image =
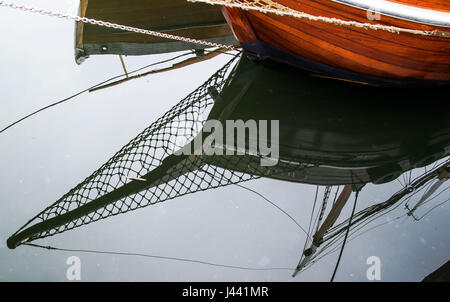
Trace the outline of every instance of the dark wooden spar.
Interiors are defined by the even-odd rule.
[[[186,116],[173,119],[163,118],[153,124],[92,175],[62,198],[35,218],[32,223],[8,239],[8,246],[12,248],[29,241],[48,236],[104,218],[140,207],[138,200],[145,199],[144,204],[152,204],[148,200],[162,201],[191,192],[238,182],[253,177],[268,177],[286,181],[327,186],[344,185],[356,191],[368,183],[385,183],[393,180],[406,171],[429,164],[450,154],[450,129],[439,97],[445,90],[437,90],[432,94],[437,100],[428,110],[429,119],[424,119],[422,107],[406,107],[399,102],[384,112],[374,111],[372,106],[392,103],[392,98],[414,95],[428,95],[426,91],[385,89],[344,83],[311,77],[291,70],[271,68],[252,62],[244,56],[227,80],[221,80],[220,93],[214,93],[217,81],[215,76],[191,95],[200,100],[214,98],[214,104],[208,116],[208,120],[280,120],[278,165],[271,167],[260,166],[259,155],[180,155],[170,153],[166,143],[157,143],[160,133],[177,133],[171,126],[183,127],[181,121],[192,119],[192,112],[199,110],[197,100],[189,105],[184,101],[165,116],[177,116],[180,107]],[[95,199],[90,198],[89,190],[98,187],[103,188]],[[130,167],[142,167],[142,171],[136,175]],[[357,106],[361,98],[365,99],[366,106]],[[346,104],[338,103],[335,99],[347,99]],[[208,137],[208,132],[199,132],[198,136]],[[193,139],[185,145],[191,147]],[[222,148],[234,148],[227,144]],[[133,156],[137,151],[141,156]],[[137,158],[131,163],[129,158]],[[182,188],[187,192],[176,191]],[[129,201],[124,209],[125,200]]]

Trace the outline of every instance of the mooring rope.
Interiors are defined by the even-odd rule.
[[[125,31],[133,32],[163,38],[207,46],[212,47],[224,48],[232,50],[236,48],[235,46],[212,42],[204,40],[196,39],[170,34],[144,29],[98,20],[91,18],[83,17],[57,12],[51,10],[39,8],[23,5],[17,4],[13,2],[4,1],[0,1],[0,7],[7,7],[23,11],[65,19],[110,28],[119,29]]]
[[[355,21],[348,21],[340,19],[313,15],[293,9],[271,0],[188,0],[186,1],[197,3],[204,3],[212,5],[218,5],[246,10],[255,11],[263,13],[270,13],[282,16],[287,16],[310,21],[322,22],[342,26],[351,27],[374,30],[381,30],[396,34],[405,33],[426,36],[434,36],[446,38],[450,38],[450,32],[446,32],[439,30],[417,30],[379,24],[364,23]]]
[[[439,30],[417,30],[379,24],[363,23],[355,21],[348,21],[336,18],[331,18],[320,16],[316,16],[295,10],[271,0],[186,0],[195,3],[204,3],[214,5],[218,5],[256,11],[264,13],[271,13],[283,16],[287,16],[314,21],[323,22],[340,26],[354,27],[359,28],[375,30],[381,30],[399,34],[404,33],[426,36],[434,36],[446,38],[450,38],[450,32],[446,32]],[[206,46],[230,49],[236,49],[237,47],[233,45],[229,45],[175,35],[113,23],[95,19],[62,13],[40,8],[17,4],[13,2],[5,1],[0,1],[0,7],[6,7],[38,14],[85,23],[132,32],[174,40],[202,45]]]

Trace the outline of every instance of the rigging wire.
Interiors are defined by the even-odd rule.
[[[333,204],[331,205],[334,205],[337,199],[340,188],[340,186],[337,186],[337,187],[333,201]]]
[[[419,189],[414,191],[414,193],[410,194],[409,195],[405,200],[401,202],[397,205],[391,210],[389,210],[386,214],[397,208],[402,204],[405,203],[407,204],[411,199],[413,197],[419,193],[426,188],[427,182],[431,181],[431,183],[433,179],[428,179],[425,183],[421,184]],[[391,206],[388,202],[393,198],[391,197],[388,201],[369,207],[363,210],[356,214],[358,217],[362,214],[367,213],[374,210],[375,209],[380,206],[382,206],[386,209]],[[414,183],[417,182],[426,176],[426,173],[422,173],[413,180]],[[404,189],[398,191],[392,195],[394,197],[399,195],[400,194],[405,193],[405,188],[402,188]],[[330,231],[333,231],[338,229],[343,226],[344,222],[330,229]],[[435,172],[437,168],[433,168],[430,172],[431,173]],[[376,219],[382,215],[378,215],[378,217],[372,219],[371,221],[375,220]],[[399,199],[396,203],[400,201],[405,195]],[[443,162],[444,163],[448,162],[448,160]],[[367,217],[368,220],[371,217]],[[383,213],[378,213],[381,214]]]
[[[81,249],[75,249],[61,248],[49,246],[44,246],[36,244],[28,243],[22,244],[32,247],[45,249],[50,250],[66,252],[88,253],[95,254],[104,254],[124,256],[134,256],[150,258],[157,259],[168,260],[192,263],[225,268],[244,270],[253,271],[261,271],[284,270],[292,270],[292,268],[284,267],[271,267],[267,268],[249,267],[233,265],[230,265],[218,263],[192,259],[177,257],[173,257],[156,255],[139,253],[118,252],[112,251],[93,250]]]
[[[370,223],[378,218],[382,215],[378,215],[378,216],[357,227],[354,231],[355,234],[348,239],[348,243],[372,230],[391,223],[400,219],[407,216],[407,214],[403,214],[388,221],[378,224],[367,229],[359,233],[356,233]],[[338,247],[334,248],[328,252],[322,255],[321,254],[335,243],[337,243],[342,236],[339,236],[322,249],[316,256],[321,256],[316,259],[316,257],[313,258],[313,263],[337,251]],[[449,198],[433,207],[422,216],[416,220],[420,220],[432,212],[433,210],[449,201]],[[397,205],[396,207],[384,214],[387,214],[399,207]],[[449,188],[445,188],[447,189],[442,190],[438,195],[439,195]]]
[[[450,202],[450,198],[448,199],[447,199],[444,201],[438,204],[432,208],[423,215],[421,217],[417,218],[417,220],[421,220],[422,219],[429,214],[435,209],[440,206],[448,202],[449,200]]]
[[[319,186],[316,186],[315,197],[313,207],[311,214],[310,220],[308,228],[308,232],[309,236],[308,237],[307,242],[305,242],[305,249],[308,242],[308,240],[310,237],[310,233],[312,229],[311,229],[313,221],[314,214],[317,200],[318,196]]]
[[[406,187],[397,177],[396,181],[404,188]]]
[[[124,74],[118,75],[96,84],[88,88],[78,92],[68,97],[41,108],[23,117],[4,128],[0,130],[0,134],[17,124],[30,117],[38,113],[55,106],[68,101],[95,88],[105,84],[116,79],[126,76],[125,72]],[[129,75],[150,67],[168,62],[193,53],[195,52],[191,51],[190,52],[179,55],[166,60],[150,64],[140,68],[132,71],[127,74]]]
[[[229,265],[199,260],[175,257],[170,257],[138,253],[113,252],[111,251],[87,250],[75,249],[66,249],[47,246],[43,246],[29,243],[25,243],[24,245],[52,250],[92,253],[131,256],[138,256],[150,258],[161,259],[194,263],[218,267],[245,270],[259,271],[280,270],[291,270],[291,268],[283,267],[264,268]],[[356,205],[358,199],[359,191],[356,194],[352,214],[349,219],[349,223],[346,232],[339,257],[331,281],[333,281],[341,259],[344,247],[346,244],[352,223],[352,219],[354,216]],[[351,236],[348,241],[349,242],[369,231],[373,229],[392,222],[393,222],[407,215],[405,214],[394,219],[373,227],[351,238]],[[322,258],[334,252],[338,248],[336,248],[324,255],[321,255],[316,261],[315,256],[311,263],[304,270],[308,269],[316,262]],[[269,202],[263,195],[253,190],[240,185],[238,185],[262,197]],[[388,211],[389,212],[393,211],[407,200],[404,200]],[[412,194],[407,199],[420,192],[420,190],[425,188],[425,182],[421,188]],[[435,208],[450,200],[449,198],[447,200],[431,209],[430,212]],[[438,193],[438,195],[447,189],[447,188]],[[319,254],[320,254],[325,250],[323,249]],[[359,229],[363,227],[364,226],[360,226]],[[428,214],[427,212],[424,216]],[[420,177],[415,178],[419,179]],[[317,186],[316,193],[318,188]],[[377,219],[375,218],[371,220]]]
[[[305,267],[304,271],[308,269],[316,262],[327,256],[332,254],[337,251],[339,247],[337,246],[335,247],[331,250],[324,254],[323,254],[331,245],[325,247],[321,250],[317,254],[312,260],[310,264]],[[371,228],[366,230],[363,232],[359,234],[355,234],[355,236],[349,238],[347,242],[350,242],[366,233],[371,230],[393,222],[397,220],[407,216],[407,214],[403,214],[389,221],[382,223]],[[339,243],[339,240],[336,240],[332,243]],[[340,237],[336,238],[340,240]]]
[[[351,224],[360,223],[354,230],[355,234],[357,232],[372,222],[378,219],[382,216],[388,214],[393,211],[397,209],[398,207],[404,203],[414,195],[418,193],[423,187],[418,190],[413,194],[403,201],[399,202],[401,199],[397,201],[399,203],[391,209],[388,208],[393,205],[384,206],[380,208],[379,212],[375,212],[375,210],[379,210],[375,207],[370,207],[363,210],[356,214],[355,216],[364,216],[365,213],[374,212],[373,216],[368,215],[368,216],[359,221],[354,222]],[[324,247],[321,251],[322,252],[327,248],[331,246],[338,241],[343,235],[342,231],[346,229],[342,229],[335,232],[334,234],[327,238],[327,240],[331,239],[336,236],[328,245]],[[336,229],[342,226],[346,221],[337,226],[332,229]],[[375,206],[379,206],[379,204]]]
[[[359,237],[372,230],[380,227],[384,225],[389,224],[402,218],[407,216],[407,214],[403,214],[391,220],[381,223],[363,231],[357,234],[350,235],[347,242],[350,242]],[[321,254],[327,250],[329,248],[331,248],[334,243],[340,243],[339,240],[343,236],[341,236],[337,238],[329,245],[323,248],[317,256],[321,256],[316,260],[315,258],[313,259],[317,261],[337,251],[339,247],[337,246],[336,246],[326,253],[322,255]],[[364,224],[361,228],[361,226],[357,229],[355,229],[355,233],[363,227],[365,226]]]
[[[304,244],[302,251],[302,253],[300,258],[300,262],[302,261],[305,256],[304,253],[309,242],[310,239],[310,237],[312,242],[313,240],[311,237],[310,231],[314,213],[318,195],[319,186],[316,186],[316,188],[315,197],[313,207],[311,214],[310,220],[308,228],[307,237]]]
[[[262,198],[272,205],[284,214],[298,226],[306,235],[306,236],[310,238],[310,236],[306,231],[298,222],[295,218],[276,204],[257,191],[245,186],[238,184],[234,184],[237,186],[254,193]]]
[[[110,78],[106,80],[96,84],[86,89],[80,91],[70,96],[58,101],[41,108],[19,119],[0,130],[0,134],[1,134],[10,128],[23,121],[45,110],[55,106],[66,102],[80,95],[99,87],[112,81],[126,76],[126,74],[122,74]],[[196,53],[193,51],[189,51],[189,52],[178,55],[171,58],[150,64],[132,71],[127,73],[130,75],[151,67],[172,61],[185,56],[190,55]],[[210,51],[214,52],[215,50]]]
[[[433,185],[436,180],[434,178],[432,182],[431,180],[427,187],[421,198],[423,198],[425,195],[430,189]]]
[[[314,213],[318,196],[319,186],[316,186],[315,196],[312,210],[309,224],[308,229],[308,235],[303,248],[302,252],[301,261],[304,256],[304,251],[305,251],[311,237],[311,228],[314,215]],[[312,242],[312,239],[311,240]]]
[[[441,192],[435,193],[432,195],[417,208],[412,210],[413,212],[421,207],[422,207],[430,202],[439,196],[450,188],[450,186],[447,186],[447,187],[440,191]],[[431,197],[432,196],[434,197]]]
[[[352,219],[354,215],[358,198],[359,194],[359,190],[358,192],[357,190],[354,203],[351,216],[350,217],[349,222],[342,246],[333,274],[331,280],[331,282],[333,282],[338,268],[339,266],[342,255],[346,242],[349,232],[351,225]]]
[[[314,222],[314,225],[316,225],[316,229],[315,231],[316,233],[319,229],[321,221],[322,223],[323,216],[325,212],[328,203],[330,192],[331,194],[331,186],[326,186],[324,192],[324,196],[322,201],[322,205],[319,212],[318,213]]]
[[[387,212],[382,212],[376,213],[375,217],[368,216],[359,222],[359,225],[353,230],[354,236],[349,238],[349,242],[366,233],[370,230],[377,228],[383,225],[388,224],[403,217],[407,217],[407,214],[404,214],[389,221],[374,226],[366,230],[359,233],[358,232],[368,225],[374,221],[387,214],[397,209],[405,201],[401,202],[393,208],[388,210]],[[318,256],[324,252],[329,248],[331,248],[334,244],[339,242],[343,235],[343,233],[338,233],[336,237],[333,236],[327,239],[334,238],[326,245],[325,245],[317,255]],[[335,247],[329,252],[318,258],[318,260],[330,254],[335,252],[339,247]]]
[[[401,198],[396,202],[397,203],[393,208],[388,210],[386,213],[382,212],[376,213],[376,217],[367,216],[362,220],[358,222],[359,224],[353,233],[358,233],[351,237],[349,241],[351,241],[362,235],[370,230],[392,222],[406,216],[407,214],[401,215],[387,222],[376,225],[365,231],[359,233],[357,232],[365,227],[365,226],[381,217],[383,215],[385,215],[393,211],[403,204],[408,202],[413,196],[418,194],[421,191],[426,188],[426,183],[433,180],[430,178],[427,182],[423,183],[421,187],[412,194],[411,194],[404,200],[400,202]],[[335,252],[339,248],[337,247],[333,248],[332,250],[323,254],[327,250],[330,248],[342,238],[343,234],[338,231],[326,240],[333,239],[328,243],[313,257],[311,262],[314,263],[323,258]],[[374,207],[370,207],[363,210],[356,214],[356,216],[360,216],[366,212],[370,212],[370,210]],[[427,173],[423,173],[418,176],[414,178],[413,182],[419,181],[421,178],[425,177]],[[435,164],[429,172],[433,173],[437,164],[436,162]],[[404,189],[392,195],[395,196],[402,192]],[[449,160],[445,160],[440,163],[445,164]],[[333,228],[334,229],[340,227],[343,223]],[[439,195],[447,189],[443,189],[438,195]],[[389,205],[384,209],[386,210],[391,206]]]
[[[401,205],[402,204],[400,204],[395,207],[391,209],[385,213],[381,212],[382,213],[377,213],[377,216],[375,217],[368,216],[359,222],[359,224],[353,231],[353,233],[358,233],[358,231],[363,229],[367,225],[381,217],[383,215],[385,215],[393,211]],[[339,242],[343,235],[342,231],[341,233],[337,232],[332,236],[325,240],[328,240],[333,239],[328,243],[318,252],[314,258],[314,259],[321,255],[335,244]],[[317,259],[320,259],[332,253],[336,250],[337,250],[337,247],[331,250],[331,251],[320,257]],[[366,233],[366,231],[364,231],[358,234],[355,234],[354,238],[358,237],[364,233]],[[372,227],[375,228],[382,225],[377,225],[379,226]],[[406,214],[402,215],[406,217]],[[396,217],[394,220],[397,219]],[[388,221],[391,222],[393,221]],[[354,224],[353,222],[352,225]]]
[[[237,186],[241,188],[249,191],[257,195],[262,198],[270,204],[276,208],[285,215],[292,221],[305,233],[308,238],[309,236],[310,235],[306,231],[292,215],[291,215],[275,203],[257,191],[245,186],[238,184],[234,184]],[[208,174],[217,180],[217,176],[202,168],[201,170],[204,172]]]

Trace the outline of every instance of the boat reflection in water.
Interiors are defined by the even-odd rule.
[[[450,126],[447,121],[446,113],[441,110],[445,107],[446,98],[444,89],[439,90],[380,88],[313,77],[294,70],[281,69],[277,66],[267,67],[242,58],[231,83],[217,102],[226,113],[221,119],[239,120],[279,120],[280,161],[310,164],[302,169],[272,174],[267,176],[283,180],[326,186],[321,212],[310,247],[306,249],[294,275],[299,271],[312,263],[319,255],[334,246],[343,235],[349,224],[360,226],[369,219],[384,212],[427,184],[435,182],[409,211],[408,215],[414,215],[414,211],[435,193],[449,177],[449,161],[443,161],[439,167],[422,178],[411,180],[411,173],[406,179],[403,189],[384,202],[356,213],[353,221],[346,220],[338,225],[334,225],[352,190],[360,191],[366,183],[383,184],[396,180],[404,173],[436,163],[450,154]],[[331,186],[345,185],[325,219],[324,214],[331,191]],[[219,161],[214,163],[230,169],[234,168]],[[325,247],[320,251],[316,250],[325,243]]]
[[[296,70],[281,69],[254,63],[244,57],[240,61],[229,86],[225,88],[215,105],[221,120],[279,120],[280,130],[280,159],[288,161],[316,164],[314,167],[304,170],[298,175],[276,175],[272,177],[320,185],[333,185],[352,184],[357,187],[369,182],[380,184],[394,180],[404,172],[416,167],[423,167],[445,156],[449,152],[450,128],[443,110],[446,101],[445,90],[405,89],[383,88],[366,86],[317,78],[300,73]]]
[[[440,189],[448,178],[450,143],[450,128],[444,108],[445,90],[383,89],[346,82],[339,82],[311,76],[294,71],[253,63],[245,57],[232,59],[206,82],[146,129],[89,177],[39,214],[8,239],[8,247],[13,248],[108,217],[195,192],[237,183],[259,177],[265,177],[294,182],[325,186],[318,218],[310,230],[315,230],[295,273],[317,261],[322,254],[342,241],[347,229],[351,232],[362,227],[367,220],[381,215],[390,208],[427,189],[422,199],[410,207],[409,214],[413,215],[414,210]],[[261,166],[260,161],[264,156],[245,150],[245,155],[210,155],[200,152],[192,154],[174,154],[182,148],[191,148],[196,138],[201,137],[205,142],[212,133],[201,130],[207,120],[279,121],[279,160],[275,166]],[[421,175],[408,178],[401,190],[395,193],[387,200],[355,213],[348,219],[337,223],[342,209],[353,192],[360,192],[367,183],[382,184],[395,180],[404,173],[431,164],[435,165]],[[235,145],[213,143],[211,148],[234,149]],[[333,203],[330,196],[332,191],[337,195]],[[245,146],[250,146],[252,138],[247,138]],[[413,102],[419,98],[421,103]]]

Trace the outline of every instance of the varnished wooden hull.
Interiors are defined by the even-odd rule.
[[[418,35],[406,33],[397,34],[384,31],[341,26],[321,22],[302,20],[292,17],[226,7],[223,12],[236,37],[250,58],[261,60],[267,59],[296,66],[317,74],[355,81],[388,86],[431,85],[450,85],[450,38]],[[280,4],[308,14],[364,23],[380,24],[404,28],[424,30],[438,30],[450,33],[450,28],[428,25],[383,15],[380,20],[368,20],[367,11],[328,0],[277,0]],[[445,2],[437,10],[447,10]]]

